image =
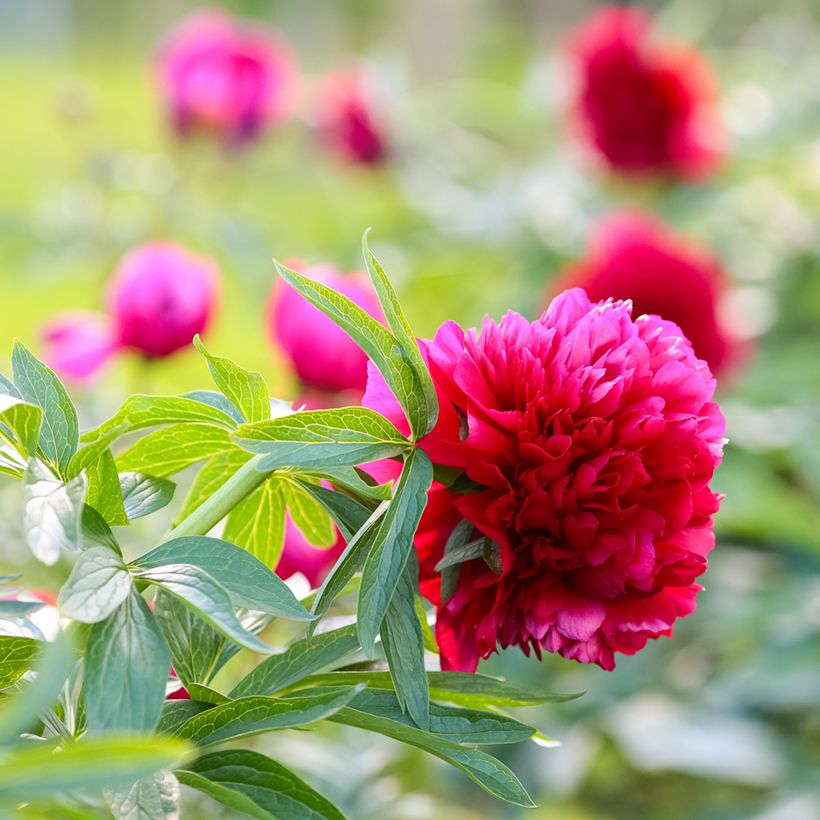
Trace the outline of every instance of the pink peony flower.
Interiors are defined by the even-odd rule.
[[[184,21],[172,32],[160,49],[156,69],[159,86],[173,127],[180,136],[186,137],[195,132],[212,133],[229,146],[241,145],[258,136],[264,128],[285,118],[292,110],[295,98],[296,69],[288,50],[275,32],[263,26],[235,20],[221,13],[212,11],[198,14]]]
[[[577,77],[577,91],[573,107],[573,120],[581,135],[612,169],[629,174],[670,174],[692,179],[705,177],[715,170],[725,149],[724,133],[717,112],[715,83],[709,68],[695,51],[655,41],[650,33],[651,19],[644,10],[612,4],[597,11],[573,34],[568,44],[569,57]]]
[[[149,359],[166,357],[191,344],[194,336],[205,331],[214,312],[219,286],[219,273],[214,263],[177,245],[166,243],[154,243],[138,247],[123,257],[108,287],[108,314],[76,313],[59,314],[44,327],[45,359],[58,374],[68,379],[81,380],[92,377],[119,350],[130,349]]]
[[[672,232],[653,217],[636,213],[624,213],[604,219],[598,226],[586,257],[566,269],[551,290],[556,293],[571,287],[582,287],[592,301],[611,298],[632,300],[634,314],[656,314],[679,325],[699,357],[706,360],[715,376],[722,373],[741,355],[741,345],[720,317],[719,307],[726,285],[723,272],[717,259]]]
[[[268,324],[271,336],[287,355],[304,387],[329,392],[355,391],[360,395],[367,382],[367,357],[351,338],[330,319],[284,282],[277,280],[272,291],[268,308]],[[291,260],[288,265],[347,296],[379,321],[384,322],[384,317],[369,279],[363,272],[344,275],[328,265],[308,267],[304,262]],[[317,407],[323,402],[315,401]]]
[[[498,323],[486,319],[480,333],[447,322],[423,348],[440,399],[440,421],[421,444],[436,463],[458,468],[481,487],[461,495],[436,484],[416,538],[423,593],[438,606],[437,633],[444,668],[470,671],[498,648],[518,645],[525,653],[547,651],[612,670],[616,652],[635,654],[650,639],[671,634],[674,622],[694,610],[707,555],[714,545],[712,518],[721,500],[708,486],[722,455],[724,420],[712,398],[715,383],[705,362],[697,359],[679,327],[654,316],[633,317],[629,301],[591,302],[581,289],[558,295],[540,319],[531,322],[511,311]],[[463,518],[473,525],[472,538],[485,537],[496,544],[497,567],[479,557],[461,564],[455,592],[445,601],[435,568],[456,522]],[[363,402],[407,429],[399,407],[373,367]]]
[[[319,90],[316,108],[316,128],[319,139],[326,148],[342,160],[352,163],[374,165],[384,161],[388,153],[387,136],[384,126],[380,121],[375,100],[364,75],[356,71],[346,71],[333,74],[326,78]]]
[[[297,573],[302,573],[314,589],[318,587],[343,551],[345,547],[345,543],[338,531],[335,544],[329,548],[318,548],[309,543],[288,515],[286,519],[285,541],[283,551],[275,571],[285,581]]]

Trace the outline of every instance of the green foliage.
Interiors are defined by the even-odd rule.
[[[97,623],[104,620],[114,613],[130,594],[132,587],[132,579],[122,558],[118,553],[106,547],[93,547],[80,554],[68,579],[61,589],[58,604],[62,615],[87,624]]]
[[[286,511],[284,494],[280,482],[272,479],[266,481],[233,509],[227,519],[223,535],[232,542],[242,547],[268,567],[275,567],[283,549]]]
[[[31,638],[12,636],[0,636],[0,690],[5,689],[17,682],[31,667],[33,659],[37,651],[38,641]]]
[[[133,472],[126,472],[119,475],[120,489],[124,510],[129,521],[148,515],[166,506],[173,498],[176,487],[172,482],[159,477]]]

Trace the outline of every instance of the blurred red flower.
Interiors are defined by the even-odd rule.
[[[650,34],[651,18],[643,9],[614,5],[605,7],[594,14],[575,31],[568,42],[568,49],[577,84],[572,113],[581,135],[614,170],[629,174],[669,174],[691,179],[703,178],[714,171],[725,149],[724,133],[717,112],[715,83],[709,68],[693,49],[656,41]]]
[[[553,294],[572,287],[582,287],[593,302],[611,298],[632,300],[634,315],[655,314],[679,325],[699,357],[706,360],[715,376],[723,374],[741,356],[741,345],[720,316],[719,307],[726,288],[725,278],[719,262],[707,252],[674,233],[657,219],[641,213],[623,213],[603,219],[595,230],[586,256],[568,267],[550,288]]]
[[[288,50],[275,31],[261,25],[237,20],[218,12],[210,11],[197,14],[184,21],[171,32],[159,50],[156,67],[157,80],[172,126],[179,135],[185,137],[196,132],[212,133],[229,146],[241,145],[258,136],[264,128],[285,118],[291,111],[295,102],[296,68]]]
[[[353,391],[350,403],[356,404],[367,382],[367,357],[354,341],[328,317],[312,305],[294,289],[278,279],[272,289],[268,309],[268,326],[272,338],[286,354],[303,386],[310,390],[334,393]],[[300,260],[289,260],[289,266],[348,297],[377,320],[383,322],[384,316],[369,278],[363,273],[343,274],[328,265],[308,266]],[[312,406],[329,406],[335,403],[327,397],[322,400],[313,395],[310,402]]]
[[[345,543],[337,529],[335,544],[329,548],[319,548],[310,544],[288,515],[286,521],[284,549],[275,570],[277,574],[285,581],[297,573],[304,575],[314,590],[319,586],[345,548]]]
[[[486,319],[480,333],[447,322],[423,349],[440,398],[440,421],[421,444],[435,463],[461,469],[478,485],[474,492],[456,493],[436,484],[416,538],[423,593],[437,605],[437,635],[444,668],[470,671],[499,647],[518,645],[526,652],[546,650],[612,670],[616,651],[633,655],[651,639],[670,634],[675,620],[692,612],[707,554],[714,545],[712,517],[721,499],[708,486],[722,453],[724,420],[712,397],[715,385],[706,364],[698,359],[678,326],[653,316],[632,317],[629,302],[592,303],[581,289],[573,289],[557,297],[540,319],[531,322],[511,311],[498,323]],[[475,558],[462,563],[453,595],[443,598],[440,575],[435,570],[456,523],[463,518],[473,526],[469,538],[487,538],[490,559]],[[407,430],[400,408],[373,367],[364,402]]]
[[[384,161],[388,153],[388,140],[386,130],[378,115],[376,102],[366,76],[359,71],[351,70],[335,73],[325,78],[318,90],[315,119],[316,130],[319,140],[329,151],[346,162],[373,165]]]

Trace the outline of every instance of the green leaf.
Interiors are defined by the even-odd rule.
[[[81,534],[80,545],[81,549],[89,549],[94,546],[105,547],[121,554],[120,547],[109,526],[97,510],[84,503],[81,514]]]
[[[30,728],[40,716],[52,707],[59,695],[75,661],[75,651],[69,634],[63,632],[52,642],[44,645],[35,665],[36,675],[34,680],[23,683],[18,693],[0,704],[0,745],[17,738],[20,732]],[[4,775],[6,770],[0,765]]]
[[[416,615],[422,632],[424,649],[432,653],[438,655],[439,649],[433,632],[428,620],[427,614],[423,600],[420,595],[416,593],[414,597]]]
[[[451,556],[461,554],[469,544],[469,549],[473,549],[470,540],[475,529],[474,525],[466,519],[462,519],[454,528],[446,542],[442,559],[436,567],[436,571],[441,572],[441,598],[443,603],[449,601],[456,592],[460,570],[460,562],[456,561],[449,565],[441,566],[442,562],[451,558]],[[473,558],[481,554],[480,549]]]
[[[37,611],[43,608],[45,604],[39,601],[1,600],[0,601],[0,617],[11,618],[17,618],[24,617]]]
[[[387,384],[403,408],[415,437],[420,437],[427,426],[427,410],[422,386],[411,361],[402,346],[387,329],[351,300],[327,287],[273,261],[280,276],[347,333],[363,350],[382,374]]]
[[[24,458],[33,458],[36,454],[43,416],[42,410],[38,405],[25,402],[14,397],[0,394],[0,432],[19,453]]]
[[[229,359],[214,356],[208,352],[198,335],[194,339],[194,346],[206,358],[211,375],[216,385],[225,395],[242,413],[245,419],[250,422],[264,421],[270,417],[270,399],[267,386],[261,373],[246,371]]]
[[[394,491],[394,497],[382,519],[372,547],[365,561],[357,612],[358,633],[362,648],[369,657],[374,657],[375,639],[408,557],[413,549],[413,539],[427,501],[427,494],[432,482],[432,464],[423,451],[416,449],[407,457],[400,477]]]
[[[483,789],[494,796],[510,803],[524,807],[531,807],[535,805],[512,771],[497,759],[477,749],[467,748],[399,721],[375,715],[346,706],[329,718],[334,722],[378,733],[429,752],[463,771]]]
[[[9,396],[22,400],[23,396],[11,380],[10,380],[1,373],[0,374],[0,395]]]
[[[329,609],[335,599],[346,589],[349,582],[364,564],[378,534],[382,518],[389,508],[389,503],[385,501],[375,510],[349,541],[345,549],[326,577],[315,599],[312,610],[319,618]]]
[[[38,641],[31,638],[11,636],[0,636],[0,690],[8,688],[18,681],[31,667],[33,659],[41,645]]]
[[[198,683],[192,683],[186,687],[191,698],[196,701],[202,703],[207,703],[213,705],[219,705],[230,702],[231,698],[205,685]]]
[[[165,686],[170,666],[170,654],[154,618],[145,602],[133,588],[125,601],[107,618],[91,627],[86,648],[84,694],[88,725],[91,732],[139,731],[153,729],[160,717],[165,695]]]
[[[178,736],[201,745],[210,745],[266,732],[299,727],[328,718],[349,703],[362,687],[352,688],[315,695],[307,695],[295,699],[257,696],[238,699],[210,709],[192,718],[177,731]]]
[[[106,547],[93,547],[80,554],[67,581],[62,588],[59,595],[58,606],[62,615],[87,624],[97,623],[109,617],[127,598],[132,588],[131,577],[120,555]]]
[[[270,695],[295,683],[307,676],[331,666],[358,649],[355,624],[335,630],[295,641],[282,653],[271,656],[258,665],[234,687],[230,694],[230,698],[238,698],[254,695]]]
[[[521,687],[502,679],[475,673],[449,672],[427,672],[432,699],[478,708],[490,706],[507,707],[525,707],[549,703],[561,703],[576,699],[580,694],[561,694],[548,691],[539,691]],[[303,680],[304,685],[318,685],[339,686],[366,683],[369,689],[393,689],[393,682],[388,672],[352,671],[339,671],[313,675]]]
[[[427,730],[429,726],[430,699],[424,661],[424,638],[415,607],[415,593],[418,583],[418,562],[412,553],[407,561],[385,615],[380,632],[389,670],[392,677],[402,712],[406,711],[420,728]]]
[[[15,385],[25,400],[40,407],[43,412],[43,422],[39,437],[39,446],[46,459],[64,475],[70,460],[77,450],[79,438],[79,428],[76,410],[64,387],[55,373],[39,360],[17,339],[12,352],[12,366]]]
[[[285,515],[286,509],[281,484],[275,477],[271,477],[235,507],[228,516],[222,533],[226,540],[238,545],[247,551],[268,567],[274,568],[277,564],[283,548],[285,529]]]
[[[429,728],[425,730],[441,738],[455,743],[471,745],[491,745],[517,743],[530,739],[536,732],[534,728],[506,715],[484,710],[477,710],[433,703],[429,705]],[[416,728],[414,721],[404,712],[394,692],[376,688],[372,690],[368,688],[363,691],[350,702],[350,708]],[[303,694],[336,691],[319,687],[305,689],[298,693],[292,693],[289,697],[296,698]]]
[[[421,387],[426,413],[426,424],[418,433],[418,438],[431,431],[435,425],[438,417],[438,401],[436,391],[428,368],[419,350],[418,343],[403,312],[394,289],[382,267],[371,251],[368,245],[369,228],[364,234],[362,240],[362,250],[367,269],[390,328],[395,338],[402,347]]]
[[[343,490],[355,497],[361,499],[368,499],[376,502],[390,498],[392,494],[392,486],[391,482],[379,484],[361,467],[349,466],[335,468],[319,468],[309,471],[300,470],[300,475],[326,480],[330,482],[334,488]]]
[[[31,459],[24,474],[23,492],[25,503],[24,525],[28,544],[35,557],[45,564],[52,565],[56,563],[62,550],[78,550],[80,545],[83,503],[86,487],[86,479],[83,473],[64,484],[55,478],[41,462]]]
[[[313,497],[332,517],[345,539],[349,541],[358,530],[362,528],[370,515],[372,510],[355,500],[336,490],[329,490],[321,486],[299,481],[306,493]]]
[[[179,806],[180,792],[179,783],[171,771],[160,771],[121,789],[106,792],[106,799],[116,820],[168,820],[179,817]]]
[[[208,682],[216,671],[218,659],[225,644],[225,638],[201,619],[172,595],[159,590],[154,599],[154,616],[170,650],[172,664],[179,679],[188,688],[193,682]]]
[[[219,581],[226,590],[235,606],[268,613],[291,620],[301,621],[312,620],[311,616],[297,600],[288,586],[269,569],[247,552],[224,540],[203,536],[185,536],[168,541],[152,550],[135,561],[135,566],[145,569],[157,568],[169,564],[190,564],[198,567]]]
[[[284,766],[257,752],[239,749],[229,749],[205,755],[177,773],[181,783],[205,793],[234,811],[265,820],[272,818],[287,818],[291,820],[344,820],[344,815],[331,803]]]
[[[163,708],[161,717],[156,729],[156,733],[172,735],[185,723],[196,715],[213,708],[211,704],[185,699],[179,700],[166,700]]]
[[[334,546],[336,542],[336,534],[331,520],[323,506],[304,490],[302,484],[286,479],[283,483],[284,499],[290,516],[293,523],[306,539],[308,543],[318,548],[329,548]]]
[[[250,454],[238,448],[234,448],[211,457],[199,470],[186,498],[180,515],[180,519],[187,517],[218,489],[242,466],[251,458]]]
[[[226,429],[199,423],[179,423],[150,432],[131,447],[118,456],[117,463],[119,471],[145,473],[162,478],[172,475],[200,461],[227,450],[236,449]]]
[[[182,603],[193,611],[207,623],[227,637],[244,647],[260,653],[268,654],[273,651],[256,636],[245,630],[235,613],[228,592],[210,575],[196,566],[188,564],[171,564],[140,571],[137,577],[157,586],[178,598]]]
[[[36,798],[68,792],[91,791],[122,786],[157,772],[183,763],[190,754],[190,746],[176,739],[152,736],[129,735],[125,737],[90,738],[60,746],[52,742],[34,743],[15,747],[0,759],[3,775],[0,785],[0,799],[29,801]]]
[[[267,456],[260,464],[260,469],[272,470],[287,466],[311,469],[354,465],[400,454],[408,448],[409,443],[393,425],[374,411],[359,406],[337,409],[304,411],[264,422],[240,426],[233,436],[234,441],[243,449]]]
[[[205,404],[222,411],[233,419],[238,425],[247,422],[235,405],[223,394],[217,391],[209,390],[196,390],[183,394],[183,398],[189,398]]]
[[[168,505],[173,498],[176,487],[174,483],[166,479],[134,472],[123,472],[119,478],[124,508],[129,521],[144,517]]]
[[[88,481],[86,503],[97,510],[106,522],[112,525],[127,525],[128,518],[124,507],[117,466],[110,448],[105,448],[96,458],[89,448],[83,448],[69,465],[76,468],[82,461],[89,460],[89,464],[83,464]]]

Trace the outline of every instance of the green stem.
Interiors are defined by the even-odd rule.
[[[163,543],[178,537],[205,535],[241,502],[266,480],[272,471],[260,471],[257,464],[265,457],[257,454],[247,462],[224,484],[211,496],[178,524],[166,537]]]

